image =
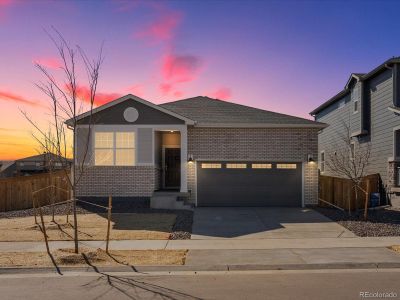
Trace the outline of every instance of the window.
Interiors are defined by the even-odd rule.
[[[297,165],[295,164],[277,164],[277,169],[296,169],[297,167]]]
[[[120,166],[133,166],[135,163],[135,151],[134,132],[95,132],[95,165],[107,166],[111,166],[115,165]]]
[[[351,143],[350,148],[350,159],[353,160],[354,160],[355,156],[355,144],[353,143]]]
[[[135,159],[134,136],[135,135],[131,132],[117,132],[115,133],[116,137],[115,158],[115,165],[122,166],[130,166],[134,165]]]
[[[221,168],[221,164],[219,163],[202,163],[201,166],[201,168],[205,169],[220,168]]]
[[[359,110],[359,98],[360,94],[359,91],[360,87],[358,82],[353,88],[351,92],[351,97],[353,101],[353,113],[357,113]]]
[[[247,168],[247,164],[241,163],[227,163],[226,166],[226,168],[231,169],[243,169]]]
[[[325,152],[323,151],[321,151],[320,156],[320,170],[321,172],[325,172]]]
[[[354,113],[357,113],[358,111],[358,100],[355,100],[354,103]]]
[[[270,169],[272,168],[272,164],[260,163],[256,163],[258,164],[252,164],[252,168],[255,169]]]
[[[399,129],[394,132],[394,146],[395,144],[394,151],[394,155],[395,159],[400,158],[400,129]]]

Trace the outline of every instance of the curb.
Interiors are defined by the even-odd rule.
[[[135,266],[99,267],[60,267],[59,269],[61,273],[68,272],[81,272],[96,273],[119,272],[146,273],[149,272],[194,272],[217,271],[229,272],[230,271],[260,271],[264,270],[268,271],[275,270],[323,270],[346,269],[389,269],[400,268],[400,263],[396,262],[364,263],[352,263],[313,264],[289,264],[267,265],[260,264],[240,265],[204,265],[192,266],[188,265],[178,266]],[[9,268],[0,268],[0,275],[7,274],[26,274],[49,273],[58,273],[54,267],[31,268],[21,267],[11,267]]]

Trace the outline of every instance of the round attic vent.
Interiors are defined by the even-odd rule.
[[[124,118],[127,122],[134,122],[138,119],[139,115],[138,111],[134,108],[133,107],[129,107],[127,108],[126,108],[123,114]]]

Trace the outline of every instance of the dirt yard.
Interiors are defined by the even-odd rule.
[[[110,240],[151,239],[169,239],[173,227],[177,216],[174,214],[149,213],[145,214],[137,213],[116,213],[112,215],[112,224],[110,236]],[[0,241],[43,241],[43,235],[39,226],[34,223],[34,217],[4,218],[0,219]],[[104,214],[79,214],[78,218],[79,240],[105,240],[107,229],[107,216]],[[69,223],[66,222],[66,215],[62,216],[55,216],[55,222],[51,222],[51,216],[45,216],[45,222],[46,232],[49,240],[73,240],[73,218],[69,215]],[[40,217],[37,218],[40,225]]]
[[[72,249],[60,249],[51,252],[56,265],[60,267],[67,266],[106,266],[127,265],[131,266],[136,265],[184,265],[187,250],[111,250],[109,255],[103,249],[81,249],[81,253],[75,254]],[[54,265],[49,255],[45,252],[2,252],[0,258],[0,267],[53,267]]]

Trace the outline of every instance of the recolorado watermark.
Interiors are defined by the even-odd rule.
[[[376,291],[372,292],[368,291],[360,291],[359,296],[360,294],[360,298],[386,299],[389,298],[397,298],[398,296],[398,294],[397,293],[393,291],[389,292],[380,292]]]

